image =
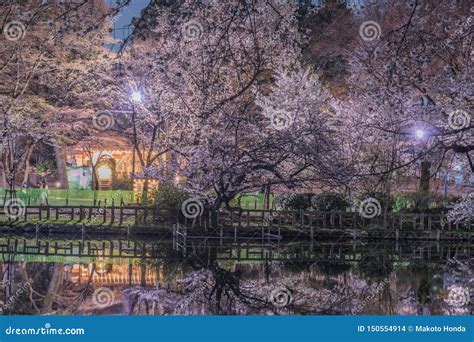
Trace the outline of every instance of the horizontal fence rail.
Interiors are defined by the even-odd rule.
[[[206,255],[212,254],[219,260],[251,261],[274,260],[284,261],[289,260],[309,261],[322,260],[346,262],[357,261],[367,257],[367,253],[372,255],[379,249],[388,255],[388,260],[396,261],[405,260],[434,261],[445,260],[455,257],[461,259],[473,259],[472,245],[457,245],[433,243],[392,245],[334,244],[330,243],[313,245],[308,243],[278,244],[259,243],[242,240],[232,244],[222,246],[209,240],[199,243],[188,241],[188,249],[195,253]],[[11,255],[27,259],[33,256],[76,258],[91,258],[91,260],[101,261],[115,259],[133,259],[166,258],[170,256],[169,250],[164,242],[140,241],[131,239],[98,241],[68,241],[30,240],[18,238],[0,239],[0,255],[6,256]]]
[[[116,225],[138,225],[153,226],[159,224],[174,224],[178,223],[188,228],[200,229],[206,231],[217,228],[224,230],[266,229],[268,234],[279,235],[279,230],[302,231],[312,234],[315,229],[340,230],[354,230],[358,229],[367,230],[379,228],[402,231],[470,231],[472,226],[472,219],[462,222],[453,223],[446,220],[442,214],[408,213],[388,213],[370,218],[366,218],[355,212],[331,212],[239,209],[229,210],[222,210],[212,213],[208,211],[204,211],[194,218],[185,217],[180,210],[172,210],[160,209],[150,206],[128,205],[94,206],[75,206],[39,205],[0,209],[0,217],[4,222],[25,221],[30,222],[47,221],[80,224]]]

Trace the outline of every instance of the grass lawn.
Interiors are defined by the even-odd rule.
[[[94,198],[96,206],[99,204],[104,205],[106,200],[107,205],[111,205],[113,200],[116,205],[120,205],[122,199],[125,204],[131,204],[136,203],[136,199],[140,197],[140,193],[131,191],[117,190],[110,190],[106,191],[102,190],[97,191],[91,190],[52,189],[45,191],[41,189],[32,188],[30,189],[17,189],[17,197],[24,202],[25,205],[40,205],[43,191],[50,205],[82,205],[86,206],[90,205],[94,205]],[[0,189],[0,204],[4,206],[5,189]]]
[[[100,190],[96,191],[92,190],[53,189],[52,189],[48,189],[47,192],[48,205],[66,205],[77,206],[81,205],[88,206],[96,204],[105,205],[103,204],[111,205],[113,199],[116,206],[120,205],[122,199],[126,205],[135,204],[141,199],[141,193],[132,191],[120,190]],[[237,197],[242,209],[264,209],[264,194],[251,194],[242,194]],[[25,203],[23,204],[33,206],[41,204],[41,200],[43,189],[30,188],[28,189],[17,189],[17,197]],[[4,206],[5,189],[0,188],[0,205]],[[273,200],[273,194],[270,198],[270,204]]]

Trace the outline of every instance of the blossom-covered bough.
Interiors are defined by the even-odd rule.
[[[327,120],[330,96],[321,84],[314,70],[302,63],[302,47],[305,41],[296,16],[297,9],[292,2],[266,1],[205,2],[185,1],[168,4],[152,1],[137,24],[132,41],[141,48],[124,49],[123,55],[134,52],[139,60],[129,68],[136,71],[144,63],[150,66],[147,73],[148,80],[137,86],[145,93],[142,107],[150,107],[146,99],[149,92],[151,103],[156,103],[155,114],[163,107],[169,108],[169,114],[165,121],[173,123],[175,137],[171,140],[168,132],[161,132],[163,141],[168,142],[165,150],[174,156],[164,165],[147,167],[147,174],[162,179],[169,179],[177,174],[185,180],[182,186],[192,194],[208,201],[212,211],[229,204],[236,194],[272,186],[294,187],[317,180],[332,181],[337,165],[329,163],[337,150],[337,143],[330,139],[330,126]],[[142,118],[151,125],[157,118],[143,114]],[[164,99],[157,98],[164,91]]]
[[[115,15],[121,6],[126,5],[130,1],[118,1],[115,7],[109,7],[99,2],[82,1],[68,2],[57,2],[53,1],[31,2],[3,1],[0,7],[0,17],[2,37],[0,43],[0,105],[2,115],[0,127],[2,131],[1,152],[5,188],[10,189],[10,195],[15,197],[14,188],[21,182],[20,175],[25,183],[28,176],[28,162],[35,147],[40,144],[47,144],[55,146],[71,143],[78,135],[73,129],[76,123],[84,119],[81,109],[87,114],[85,99],[82,95],[89,73],[100,63],[108,58],[108,52],[102,45],[112,41],[107,35],[111,22],[111,16]]]
[[[472,111],[473,84],[472,79],[472,9],[467,2],[453,3],[448,2],[414,1],[380,3],[361,11],[359,18],[361,26],[370,19],[377,24],[373,29],[378,31],[373,39],[369,39],[360,31],[361,42],[349,60],[350,66],[350,95],[336,104],[337,111],[341,116],[341,131],[354,142],[366,142],[346,152],[358,160],[356,175],[378,179],[384,184],[389,184],[399,177],[414,174],[418,166],[422,161],[422,177],[433,177],[440,169],[449,170],[456,164],[464,165],[467,177],[474,169],[471,153],[474,149]]]

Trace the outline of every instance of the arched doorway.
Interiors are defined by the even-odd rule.
[[[103,155],[99,160],[97,164],[96,169],[98,185],[99,190],[112,190],[113,179],[115,171],[115,163],[113,159],[110,155]]]
[[[112,178],[113,172],[109,165],[108,165],[104,163],[98,167],[97,172],[98,179],[99,185],[99,190],[110,190],[112,187]]]

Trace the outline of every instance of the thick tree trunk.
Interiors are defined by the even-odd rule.
[[[69,188],[67,176],[66,161],[66,156],[64,147],[60,146],[58,143],[54,143],[54,149],[56,161],[58,180],[60,184],[60,188],[67,189]]]
[[[44,303],[41,311],[42,315],[51,311],[55,296],[57,295],[60,288],[62,284],[63,279],[64,265],[61,263],[55,263],[54,265],[52,278],[49,284],[48,291],[44,300]]]
[[[28,149],[27,153],[26,154],[24,165],[24,176],[22,184],[28,184],[29,172],[30,164],[29,162],[33,151],[35,147],[35,144],[32,144]]]
[[[270,199],[271,187],[272,186],[269,185],[265,186],[264,201],[264,209],[268,210],[269,208],[270,210]]]
[[[148,202],[148,198],[149,182],[148,178],[145,178],[143,185],[142,200],[142,204],[146,205]]]
[[[421,164],[420,186],[420,190],[421,190],[425,192],[429,192],[430,184],[430,176],[431,162],[427,161],[422,161]]]
[[[5,188],[7,187],[6,173],[5,172],[6,168],[4,163],[3,162],[3,157],[2,159],[2,167],[0,179],[0,187]]]
[[[92,189],[95,190],[99,190],[99,179],[97,173],[97,168],[95,163],[95,165],[91,163],[92,175],[93,180]]]

